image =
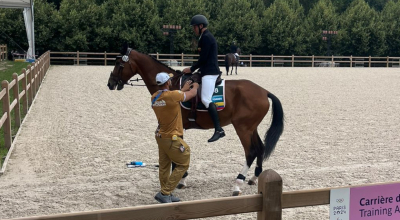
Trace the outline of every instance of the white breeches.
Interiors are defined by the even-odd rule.
[[[219,75],[206,75],[202,77],[202,85],[201,96],[201,100],[205,107],[209,109],[209,105],[212,101],[212,96],[214,92],[215,88],[215,84],[217,79]]]

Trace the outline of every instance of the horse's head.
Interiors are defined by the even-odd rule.
[[[117,87],[117,90],[121,90],[123,89],[125,84],[127,84],[128,80],[137,73],[137,69],[135,63],[131,57],[131,55],[132,49],[127,46],[129,45],[125,43],[121,51],[122,56],[117,56],[116,61],[115,67],[114,68],[110,75],[107,86],[108,86],[110,90],[115,90]]]

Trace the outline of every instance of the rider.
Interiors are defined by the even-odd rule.
[[[235,41],[232,41],[232,43],[230,47],[230,52],[235,55],[236,61],[239,61],[239,54],[237,52],[237,46],[235,45]]]
[[[157,142],[159,150],[159,179],[161,187],[161,191],[156,194],[155,199],[161,203],[179,202],[181,200],[170,193],[177,187],[179,182],[189,167],[190,159],[190,148],[183,140],[183,126],[181,113],[180,102],[193,98],[197,93],[198,84],[193,82],[193,87],[190,91],[190,84],[189,80],[183,87],[182,90],[178,90],[170,91],[169,89],[172,83],[168,74],[163,72],[157,74],[156,81],[160,90],[152,95],[152,107],[156,115],[159,125],[156,131],[155,138]],[[177,165],[171,171],[171,162]]]
[[[215,88],[215,84],[220,72],[218,64],[218,46],[216,41],[214,37],[207,28],[208,24],[207,18],[203,15],[195,15],[191,20],[190,25],[191,25],[196,36],[199,36],[198,46],[198,50],[200,55],[198,60],[195,64],[190,67],[184,69],[183,72],[187,74],[193,72],[197,69],[200,68],[201,75],[202,79],[202,83],[201,100],[205,107],[207,108],[214,125],[215,129],[214,135],[207,142],[212,142],[216,141],[220,138],[225,136],[224,131],[220,125],[219,117],[216,106],[212,101],[212,96],[214,92]]]

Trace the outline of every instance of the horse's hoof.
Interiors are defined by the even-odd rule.
[[[182,184],[178,184],[176,188],[178,189],[182,189],[186,188],[186,185]]]
[[[233,196],[237,196],[241,195],[241,191],[234,191],[232,195]]]
[[[248,185],[256,185],[256,182],[255,182],[251,180],[249,180],[248,183]]]

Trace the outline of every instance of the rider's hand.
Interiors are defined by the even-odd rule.
[[[191,71],[189,67],[185,68],[182,72],[186,74],[192,73],[191,72]]]
[[[188,80],[184,85],[181,90],[183,92],[189,91],[191,86],[192,81],[190,80]]]

